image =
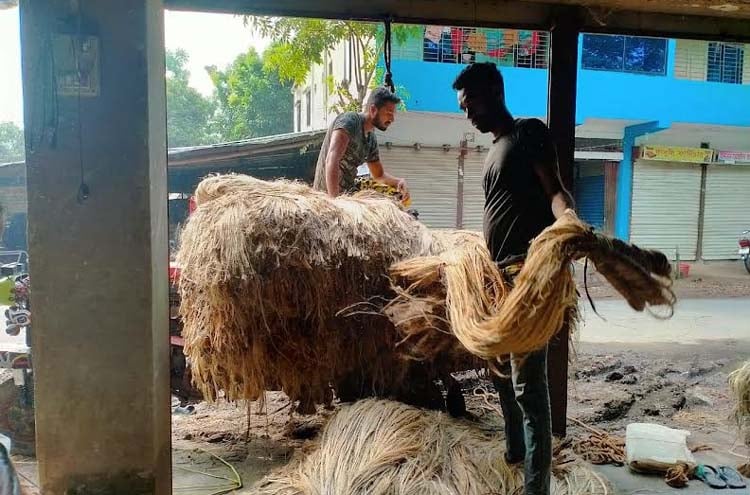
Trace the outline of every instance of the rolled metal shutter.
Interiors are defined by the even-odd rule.
[[[467,151],[464,163],[464,198],[463,221],[463,228],[467,230],[482,231],[485,200],[483,186],[483,172],[484,162],[488,152],[484,151],[479,152],[474,149]]]
[[[700,203],[701,165],[691,164],[638,160],[634,166],[630,240],[641,247],[660,250],[671,259],[675,259],[675,253],[678,248],[681,260],[695,260],[698,238],[698,222]]]
[[[576,207],[580,218],[598,229],[603,228],[605,220],[605,178],[603,174],[580,177],[576,180],[575,189],[575,197]]]
[[[750,217],[748,203],[750,196],[750,166],[736,165],[710,165],[707,169],[706,182],[704,220],[702,243],[702,257],[706,260],[738,259],[738,240],[740,232],[750,229]]]
[[[424,148],[417,150],[411,146],[393,146],[389,149],[381,145],[380,150],[381,162],[388,173],[406,179],[411,193],[412,207],[419,211],[419,220],[433,228],[452,228],[456,226],[458,151],[455,147],[446,152],[441,148]]]

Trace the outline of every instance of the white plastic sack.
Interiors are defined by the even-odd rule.
[[[628,425],[626,429],[626,461],[629,467],[635,471],[656,472],[663,472],[680,463],[685,463],[692,467],[696,465],[695,459],[687,446],[687,439],[691,432],[683,430],[672,429],[664,426],[645,423],[634,423]]]

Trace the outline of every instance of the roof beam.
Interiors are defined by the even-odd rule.
[[[308,0],[165,0],[164,5],[170,9],[243,14],[366,20],[375,21],[390,17],[396,22],[497,27],[510,27],[549,30],[556,17],[562,13],[566,16],[573,12],[582,20],[581,29],[586,32],[635,34],[679,38],[727,40],[750,42],[750,22],[739,15],[735,18],[724,13],[720,16],[689,15],[616,9],[594,6],[576,6],[515,0],[331,0],[312,2]]]

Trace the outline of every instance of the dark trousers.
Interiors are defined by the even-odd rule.
[[[507,448],[506,459],[510,464],[524,461],[524,495],[550,495],[552,451],[551,414],[547,375],[547,347],[541,350],[522,356],[514,356],[500,367],[500,371],[505,377],[494,376],[493,383],[498,392],[504,417]]]

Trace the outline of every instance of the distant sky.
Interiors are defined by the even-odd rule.
[[[232,15],[174,11],[165,11],[165,41],[167,49],[183,48],[190,56],[188,68],[191,74],[190,85],[205,95],[211,95],[213,86],[203,67],[210,65],[224,67],[233,61],[235,57],[252,46],[260,53],[269,45],[268,40],[253,35],[250,29],[244,27],[242,18]],[[0,122],[10,121],[22,126],[23,116],[21,74],[19,15],[18,8],[0,10]]]

